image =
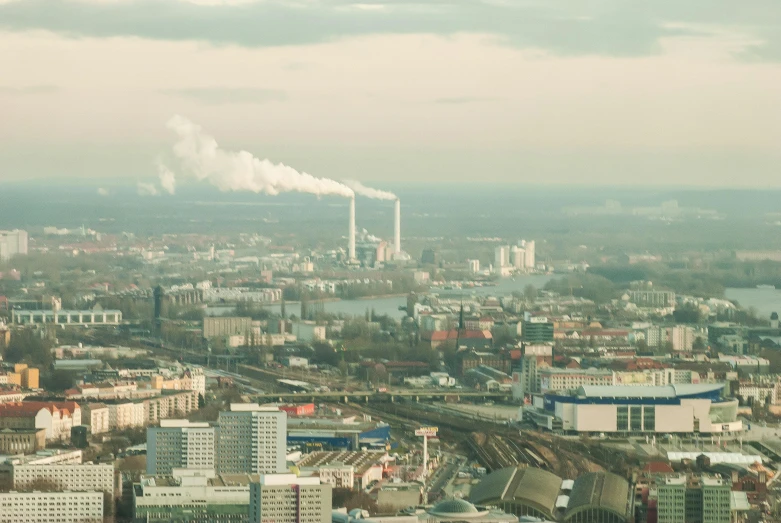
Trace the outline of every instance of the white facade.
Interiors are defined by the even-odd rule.
[[[252,483],[250,491],[250,499],[249,522],[256,523],[273,521],[289,523],[331,523],[331,485],[321,485],[318,478],[303,478],[290,474],[274,474],[272,475],[261,475],[259,483]]]
[[[525,249],[518,246],[513,246],[511,250],[512,252],[512,264],[515,269],[523,269],[526,267],[525,262]]]
[[[302,321],[292,323],[292,334],[295,335],[298,340],[307,342],[318,341],[326,340],[326,326],[322,325],[316,325],[314,322]]]
[[[28,252],[28,236],[26,231],[22,230],[17,230],[9,231],[5,230],[0,232],[0,261],[8,261],[12,256],[19,255],[26,255]]]
[[[101,523],[103,519],[103,502],[104,494],[100,492],[34,492],[28,493],[10,492],[0,494],[0,522],[17,523]]]
[[[112,430],[121,430],[126,428],[143,426],[145,423],[145,411],[143,403],[128,402],[124,403],[116,403],[108,405],[109,415],[109,424]]]
[[[110,464],[40,464],[22,463],[17,459],[8,459],[4,465],[0,465],[0,471],[4,476],[9,475],[14,489],[24,489],[31,486],[41,480],[57,484],[59,490],[83,492],[96,491],[113,493],[115,489],[114,474],[114,467]]]
[[[509,246],[500,246],[495,248],[494,270],[498,273],[501,273],[502,268],[508,267],[510,265],[509,261],[510,251]]]
[[[174,469],[181,468],[195,470],[215,470],[215,428],[210,427],[208,423],[191,422],[187,420],[161,420],[160,427],[148,427],[147,432],[147,474],[154,475],[170,475]]]
[[[477,259],[469,259],[471,260],[467,260],[467,266],[470,273],[471,274],[476,274],[480,272],[480,261]]]
[[[523,245],[525,249],[525,267],[528,269],[534,269],[536,265],[535,240],[530,240],[532,241],[528,241]]]
[[[351,465],[333,463],[319,466],[319,481],[323,484],[327,484],[334,488],[346,488],[353,489],[355,480],[354,469]]]
[[[108,432],[110,428],[110,416],[108,406],[104,404],[92,403],[94,404],[86,403],[82,409],[82,419],[81,424],[89,426],[91,434],[102,434]]]
[[[253,474],[275,474],[287,471],[286,461],[287,439],[287,413],[274,407],[262,407],[256,404],[231,404],[231,411],[219,413],[217,436],[217,470],[222,474],[248,473]]]

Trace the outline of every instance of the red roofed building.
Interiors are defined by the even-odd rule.
[[[81,410],[78,404],[74,402],[51,402],[29,401],[0,404],[0,428],[23,429],[45,429],[45,437],[47,441],[69,439],[72,426],[81,424]]]

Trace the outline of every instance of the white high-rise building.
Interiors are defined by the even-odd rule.
[[[219,413],[217,435],[217,469],[220,474],[277,474],[286,472],[287,413],[274,407],[265,407],[255,404],[231,404],[230,411]]]
[[[535,240],[525,242],[524,246],[525,252],[525,259],[524,264],[527,269],[533,269],[536,267],[535,248]]]
[[[26,231],[20,230],[7,231],[0,230],[0,261],[5,261],[18,254],[25,255],[28,253],[28,236]]]
[[[515,269],[521,269],[525,268],[525,249],[518,246],[512,246],[512,264]]]
[[[293,474],[261,475],[259,483],[252,483],[250,487],[250,498],[249,519],[250,523],[268,522],[272,521],[290,523],[330,523],[332,518],[331,485],[321,484],[318,477],[298,477]]]
[[[191,422],[187,420],[172,419],[160,421],[160,427],[148,427],[147,432],[147,475],[170,475],[174,469],[215,470],[215,428],[204,422]]]
[[[494,271],[501,273],[501,269],[510,265],[510,251],[509,246],[500,246],[495,248],[495,254]]]
[[[480,261],[477,259],[469,259],[471,260],[467,260],[468,266],[468,267],[470,274],[476,274],[480,272]]]

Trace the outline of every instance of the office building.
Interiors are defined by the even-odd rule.
[[[547,317],[528,317],[523,321],[522,328],[522,337],[525,342],[531,344],[541,344],[552,343],[554,340],[554,325],[552,321],[549,321]]]
[[[250,523],[257,523],[274,521],[289,523],[330,523],[332,506],[331,499],[332,486],[321,484],[317,477],[303,478],[297,477],[293,474],[263,474],[258,483],[252,483],[250,489],[250,502],[249,519]]]
[[[731,482],[718,476],[700,475],[688,475],[670,476],[661,478],[656,482],[657,492],[657,523],[731,523]]]
[[[226,475],[217,475],[214,471],[175,469],[169,476],[142,476],[140,482],[133,485],[133,499],[134,521],[149,523],[169,523],[173,521],[183,521],[245,523],[249,521],[250,483],[259,481],[259,476],[246,474]]]
[[[0,494],[0,522],[17,523],[102,523],[103,519],[104,492],[8,492]]]
[[[287,413],[275,407],[265,407],[255,404],[231,404],[230,411],[219,413],[217,435],[217,469],[222,474],[275,474],[287,471],[286,462]]]
[[[20,230],[15,230],[11,231],[5,230],[0,230],[0,261],[5,261],[9,260],[16,255],[24,255],[28,254],[28,236],[26,231]]]
[[[204,422],[193,422],[175,419],[177,420],[160,420],[160,427],[148,427],[147,432],[147,475],[170,475],[174,469],[209,470],[215,470],[215,429]]]

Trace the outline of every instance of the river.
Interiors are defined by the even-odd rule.
[[[772,312],[777,312],[781,313],[781,290],[752,288],[727,288],[725,291],[725,297],[730,300],[734,300],[738,302],[742,308],[747,309],[751,307],[756,309],[761,317],[769,317]]]
[[[367,299],[327,301],[323,304],[326,312],[336,314],[344,314],[350,316],[364,316],[367,309],[374,309],[375,313],[399,318],[407,313],[399,310],[400,305],[406,307],[406,296],[397,296],[393,297],[380,297]],[[503,278],[497,281],[495,286],[458,290],[459,289],[450,290],[432,289],[432,292],[445,296],[473,295],[484,296],[504,296],[516,291],[522,292],[526,286],[532,285],[539,290],[554,276],[548,275],[526,275],[513,278]],[[207,316],[223,315],[232,311],[232,307],[218,306],[207,308]],[[286,307],[286,313],[300,315],[300,302],[287,302]],[[271,311],[279,313],[280,304],[264,306]]]

